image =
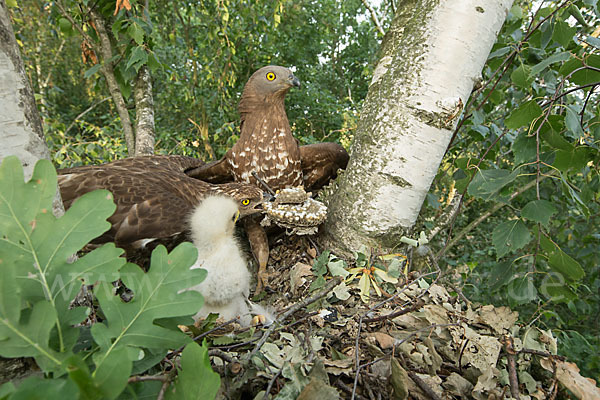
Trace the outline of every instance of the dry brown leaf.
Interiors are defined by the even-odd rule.
[[[84,64],[87,63],[88,59],[93,64],[97,64],[98,60],[96,54],[89,43],[85,40],[81,42],[82,59]]]
[[[339,394],[336,389],[328,385],[324,382],[313,377],[310,382],[306,385],[297,398],[297,400],[329,399],[338,399],[340,398]]]
[[[395,358],[391,358],[391,371],[390,383],[394,390],[394,400],[403,400],[408,398],[409,391],[408,390],[409,380],[407,372],[403,369],[399,362]]]
[[[395,342],[395,338],[385,333],[381,332],[375,332],[368,335],[371,337],[375,339],[381,349],[388,349],[393,347]]]
[[[338,376],[343,373],[346,375],[351,376],[352,372],[353,360],[352,358],[345,358],[347,359],[335,360],[323,360],[323,362],[326,367],[326,372]]]
[[[460,398],[468,398],[473,390],[473,385],[469,381],[453,371],[446,379],[442,386],[452,394]]]
[[[130,11],[132,7],[128,0],[117,0],[114,14],[116,16],[121,9],[124,8],[128,11]]]
[[[300,262],[298,262],[291,268],[290,275],[290,282],[292,294],[296,295],[298,291],[298,288],[302,286],[307,281],[304,277],[312,275],[311,266]]]
[[[596,400],[600,399],[600,390],[593,379],[580,376],[579,369],[576,364],[558,360],[555,360],[556,364],[556,376],[560,383],[574,394],[578,399],[585,400]],[[541,360],[540,364],[547,370],[552,371],[552,361],[546,358]]]

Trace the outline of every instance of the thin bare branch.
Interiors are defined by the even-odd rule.
[[[342,282],[342,277],[337,276],[332,279],[325,287],[315,294],[308,298],[304,299],[290,307],[280,316],[273,323],[263,334],[263,335],[256,345],[252,352],[250,353],[249,358],[255,355],[260,349],[274,330],[286,319],[295,312],[311,304],[328,295],[334,287]]]
[[[108,100],[112,98],[108,97],[107,97],[93,104],[88,108],[78,115],[75,118],[67,128],[64,132],[65,135],[73,126],[79,120],[85,115],[91,111],[99,105]]]
[[[506,203],[498,203],[486,212],[482,214],[475,220],[470,223],[454,237],[435,255],[435,259],[438,260],[451,248],[459,242],[464,236],[497,211],[510,203],[510,201],[529,189],[537,184],[537,180],[533,180],[528,183],[517,190],[513,192]],[[541,181],[553,175],[546,175],[540,178]]]
[[[382,36],[386,34],[385,33],[374,10],[367,0],[361,0],[364,6],[366,7],[370,14],[372,20],[375,26],[378,31]]]

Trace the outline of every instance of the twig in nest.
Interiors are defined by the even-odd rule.
[[[366,390],[370,400],[376,400],[373,392],[367,380],[364,376],[360,376],[360,382],[363,387],[365,387]]]
[[[357,369],[355,376],[354,383],[352,390],[352,395],[351,400],[354,400],[356,395],[356,391],[358,383],[360,372],[363,368],[370,366],[383,360],[389,357],[391,355],[386,355],[384,356],[376,359],[372,361],[358,366]]]
[[[399,346],[405,342],[413,337],[414,337],[421,332],[430,330],[431,331],[436,328],[444,327],[457,326],[461,326],[457,323],[450,323],[446,324],[433,324],[429,326],[420,329],[412,333],[408,336],[395,344],[395,346]]]
[[[244,342],[233,344],[233,345],[213,346],[213,348],[217,348],[222,350],[226,350],[229,351],[235,348],[244,346],[255,342],[259,340],[258,338],[254,338],[252,339]]]
[[[358,368],[360,362],[359,357],[359,340],[363,321],[366,316],[376,309],[393,300],[399,296],[403,293],[416,281],[425,277],[429,275],[438,274],[439,276],[439,270],[433,272],[421,275],[410,282],[406,283],[403,289],[394,295],[384,300],[370,308],[367,312],[360,316],[358,329],[355,342],[355,367]],[[428,292],[429,288],[428,288],[415,299],[418,299]],[[355,381],[356,384],[356,378]]]
[[[338,387],[348,394],[352,394],[352,388],[351,388],[342,381],[339,379],[334,382],[334,385]],[[366,400],[364,397],[358,394],[354,394],[354,398],[357,400]]]
[[[465,350],[470,340],[470,339],[467,338],[464,343],[459,354],[458,362],[458,366],[460,370],[461,375],[462,373],[462,358]]]
[[[206,336],[215,331],[219,330],[224,327],[234,322],[238,321],[238,318],[235,318],[218,325],[211,329],[197,336],[192,339],[194,342]],[[182,352],[185,347],[185,345],[179,348],[168,355],[167,354],[167,358],[171,358],[178,354]]]
[[[449,324],[434,324],[427,327],[422,328],[411,334],[404,339],[396,343],[394,343],[394,347],[399,346],[419,333],[423,331],[432,330],[439,327],[460,326],[459,324],[455,323],[451,323]],[[353,400],[355,397],[358,381],[358,377],[361,370],[366,367],[370,366],[387,358],[391,356],[391,354],[379,358],[367,363],[359,365],[355,374],[353,392],[351,399]]]
[[[220,358],[225,361],[230,363],[234,361],[233,357],[232,357],[221,350],[217,349],[211,349],[207,352],[209,356],[214,356]]]
[[[504,344],[504,349],[507,355],[508,364],[507,367],[508,371],[511,394],[512,397],[518,400],[520,399],[519,390],[519,386],[517,374],[516,363],[516,352],[514,348],[514,343],[513,338],[508,335],[504,335],[502,341],[503,346]]]
[[[452,284],[449,284],[449,287],[453,289],[457,294],[467,305],[472,304],[470,300],[467,298],[466,297],[458,287]]]
[[[309,318],[318,314],[320,312],[316,311],[314,311],[309,313],[305,316],[283,327],[284,329],[288,329],[294,326],[303,322]]]
[[[523,353],[536,355],[544,357],[552,358],[557,359],[561,361],[565,361],[566,357],[549,353],[550,352],[545,352],[537,350],[531,349],[523,349],[518,352],[519,353]]]
[[[274,384],[277,379],[281,374],[285,364],[284,364],[273,377],[269,382],[267,387],[263,398],[264,400],[268,400],[268,397],[271,390]]]
[[[394,295],[378,303],[372,307],[365,313],[360,316],[355,343],[355,364],[356,372],[354,380],[353,393],[352,399],[354,396],[358,382],[358,376],[360,369],[360,362],[359,341],[362,328],[363,321],[366,316],[367,315],[376,309],[400,296],[403,293],[416,281],[426,276],[434,274],[438,274],[438,276],[434,282],[439,278],[439,270],[433,272],[421,275],[410,282],[406,283],[403,289]],[[415,300],[419,299],[426,294],[429,290],[430,285],[427,289],[422,292]]]
[[[433,390],[433,389],[420,378],[419,378],[417,374],[412,371],[405,366],[404,367],[407,373],[411,380],[413,380],[418,387],[425,392],[427,396],[429,396],[430,399],[435,400],[441,400],[441,399]]]
[[[421,299],[418,299],[413,305],[407,308],[404,308],[400,310],[386,315],[382,315],[375,317],[371,318],[363,319],[363,322],[366,323],[376,322],[387,319],[392,319],[416,310],[423,306],[425,302]]]
[[[277,195],[276,194],[265,181],[260,178],[256,172],[252,171],[251,173],[254,178],[267,190],[267,192],[273,196]]]
[[[147,381],[160,381],[164,382],[168,380],[168,377],[164,375],[148,375],[146,376],[133,376],[128,379],[128,383],[142,382]]]
[[[333,288],[342,282],[342,277],[337,276],[332,279],[322,290],[312,296],[301,301],[288,308],[282,315],[278,317],[268,329],[263,334],[263,335],[249,356],[249,359],[256,354],[276,328],[279,325],[292,314],[300,309],[309,305],[329,294]]]

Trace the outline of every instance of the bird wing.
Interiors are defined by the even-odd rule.
[[[100,243],[113,240],[125,246],[139,240],[154,238],[165,238],[187,229],[186,216],[205,194],[211,191],[210,184],[185,176],[185,168],[198,166],[197,160],[178,156],[153,156],[121,160],[103,165],[79,167],[59,171],[58,182],[65,207],[69,208],[77,198],[88,192],[98,189],[106,189],[112,192],[118,208],[109,219],[112,225],[110,230],[93,242]]]
[[[233,182],[233,177],[229,165],[226,160],[227,154],[226,156],[216,161],[186,171],[187,175],[196,179],[215,184]]]
[[[162,191],[153,195],[139,197],[138,201],[128,204],[120,204],[117,210],[109,220],[113,225],[109,232],[112,237],[107,239],[114,240],[117,245],[136,247],[144,247],[145,243],[150,240],[166,238],[187,230],[187,217],[193,207],[190,203],[168,191]]]
[[[319,189],[326,184],[330,179],[334,179],[337,175],[337,170],[346,168],[349,158],[348,154],[342,146],[336,143],[322,143],[300,146],[300,153],[304,182],[304,186],[307,191],[314,191]]]

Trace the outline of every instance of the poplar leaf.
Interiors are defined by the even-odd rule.
[[[524,247],[531,239],[531,234],[523,222],[519,219],[516,220],[508,221],[497,226],[492,233],[492,242],[496,250],[497,256],[498,259],[509,253]]]
[[[556,207],[550,202],[545,200],[535,200],[528,203],[522,210],[521,215],[525,218],[532,221],[540,223],[545,226],[547,226],[551,218],[557,211]]]
[[[521,127],[530,125],[534,120],[542,114],[542,110],[535,100],[531,100],[524,103],[511,113],[505,120],[505,125],[510,129],[517,129]]]

